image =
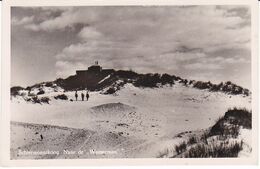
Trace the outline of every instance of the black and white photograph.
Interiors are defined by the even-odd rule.
[[[10,114],[10,160],[73,159],[93,159],[186,158],[252,158],[254,150],[252,126],[254,113],[252,104],[254,80],[252,74],[252,10],[250,5],[115,5],[61,6],[11,6],[10,11],[10,89]]]

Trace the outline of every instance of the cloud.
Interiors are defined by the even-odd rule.
[[[236,56],[227,57],[223,56],[211,57],[205,57],[204,55],[205,58],[201,60],[202,59],[198,59],[195,57],[193,58],[197,59],[193,61],[195,62],[189,63],[184,63],[183,67],[188,70],[197,70],[199,71],[204,70],[202,71],[209,70],[209,71],[216,70],[226,69],[229,67],[236,65],[241,65],[250,64],[252,60],[248,59],[244,58],[246,57],[236,55]]]
[[[207,70],[211,71],[209,70],[215,70],[222,69],[224,68],[220,65],[211,63],[205,63],[201,62],[203,63],[193,63],[185,65],[184,66],[185,69],[192,70]]]
[[[57,12],[61,12],[61,14],[56,17],[50,17],[50,18],[39,23],[36,23],[28,25],[27,28],[32,30],[35,31],[48,31],[50,32],[60,30],[67,28],[72,28],[77,24],[81,23],[82,24],[87,24],[89,20],[90,21],[93,21],[95,18],[95,13],[93,12],[88,12],[88,10],[84,10],[84,7],[73,7],[63,8],[57,7],[59,8],[52,7],[48,7],[50,8],[40,8],[41,11],[46,11],[54,13]]]
[[[242,64],[240,63],[244,64],[248,64],[252,62],[251,61],[250,59],[245,59],[247,58],[239,56],[227,57],[228,58],[220,57],[220,56],[215,58],[211,61],[213,62],[223,64],[221,65],[228,64]]]
[[[187,61],[196,60],[204,59],[206,56],[206,54],[204,52],[200,51],[194,51],[186,52],[188,51],[183,52],[179,52],[179,50],[175,50],[177,51],[172,53],[165,53],[159,56],[160,58],[164,58],[173,59],[177,61],[181,61],[183,62]]]
[[[67,27],[72,29],[78,24],[91,26],[91,28],[87,27],[80,32],[79,37],[86,36],[90,36],[94,33],[104,34],[103,38],[121,41],[124,43],[137,43],[145,45],[152,45],[168,48],[167,44],[172,44],[172,49],[176,45],[183,45],[192,48],[203,48],[209,50],[215,50],[220,47],[227,46],[231,48],[244,42],[245,43],[250,41],[250,25],[248,22],[251,18],[243,17],[243,14],[247,16],[250,11],[247,7],[235,6],[231,6],[227,8],[220,6],[194,6],[189,8],[173,7],[78,7],[61,9],[61,14],[56,17],[51,17],[39,23],[35,23],[26,25],[26,28],[36,31],[64,31]],[[239,25],[243,24],[247,22],[242,29]],[[56,8],[51,8],[53,12]],[[242,13],[238,11],[248,11]],[[92,31],[83,33],[85,31]],[[46,10],[51,10],[47,8]]]
[[[75,38],[71,43],[64,45],[62,49],[55,55],[57,62],[55,66],[58,75],[69,75],[77,69],[85,68],[97,60],[105,67],[120,69],[132,69],[142,73],[153,72],[165,73],[184,75],[190,74],[198,76],[199,73],[209,71],[213,74],[218,74],[228,70],[229,74],[233,74],[233,68],[238,67],[249,67],[251,52],[251,24],[250,20],[251,12],[249,7],[245,6],[224,6],[190,6],[186,8],[175,6],[149,6],[115,7],[111,6],[101,7],[80,7],[58,8],[54,7],[40,8],[35,9],[36,14],[34,20],[23,25],[28,31],[41,32],[52,35],[56,32],[70,33]],[[44,12],[44,17],[39,15]]]
[[[57,70],[56,73],[57,76],[60,77],[68,77],[66,76],[71,75],[75,74],[75,70],[86,69],[86,66],[83,64],[79,62],[74,63],[67,61],[57,61],[55,65]]]
[[[24,17],[20,19],[16,18],[17,17],[12,17],[11,22],[11,24],[15,26],[28,24],[33,22],[34,18],[34,16],[27,16],[25,17]]]
[[[78,35],[82,40],[86,41],[91,40],[95,40],[101,38],[102,34],[93,28],[89,27],[84,27],[78,34]]]

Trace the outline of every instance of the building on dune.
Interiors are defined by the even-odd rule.
[[[106,74],[112,73],[115,71],[112,69],[102,69],[102,68],[98,63],[98,61],[96,61],[94,65],[90,66],[89,66],[87,70],[77,70],[76,73],[77,76],[85,76],[89,74],[95,75]]]
[[[113,69],[102,69],[102,68],[98,63],[98,61],[96,61],[94,65],[89,66],[86,70],[77,70],[76,72],[76,76],[75,76],[77,80],[76,79],[78,86],[79,84],[79,88],[86,88],[92,90],[98,88],[99,84],[99,82],[107,76],[115,72],[115,70]]]

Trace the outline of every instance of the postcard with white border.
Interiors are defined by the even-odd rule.
[[[137,165],[150,164],[154,165],[167,164],[257,164],[258,149],[257,68],[257,43],[258,17],[256,0],[231,0],[227,1],[201,0],[184,0],[180,1],[166,0],[159,1],[145,0],[132,1],[128,0],[94,1],[68,0],[4,0],[2,11],[2,41],[1,122],[1,164],[8,166],[77,165]]]

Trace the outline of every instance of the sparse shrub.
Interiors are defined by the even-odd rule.
[[[230,81],[228,81],[224,83],[222,82],[218,84],[213,84],[209,81],[210,82],[204,82],[200,81],[194,82],[195,81],[191,82],[191,80],[189,84],[193,84],[193,87],[199,89],[209,89],[209,91],[216,92],[220,91],[229,94],[235,95],[244,94],[242,95],[248,96],[250,95],[250,91],[249,90],[235,84],[234,84]],[[183,82],[183,80],[180,81]]]
[[[32,88],[29,86],[24,89],[30,91],[31,91]]]
[[[45,86],[48,87],[52,87],[53,86],[53,82],[46,82]]]
[[[33,97],[38,96],[36,94],[28,92],[28,96],[31,97]]]
[[[194,80],[190,80],[188,84],[190,85],[194,83],[196,81]]]
[[[161,81],[162,85],[169,84],[174,84],[174,82],[172,76],[171,76],[168,74],[163,74],[161,77]]]
[[[40,100],[41,103],[45,103],[49,104],[50,98],[46,97],[42,97]]]
[[[25,101],[30,102],[32,101],[32,98],[25,98]]]
[[[231,92],[233,93],[231,94],[239,95],[237,94],[242,94],[243,92],[243,88],[239,86],[235,86],[233,87]]]
[[[217,84],[212,84],[212,87],[211,85],[210,91],[215,91],[213,92],[221,91],[221,86],[222,88],[221,84],[215,85]]]
[[[225,82],[222,86],[222,88],[221,88],[223,92],[234,95],[245,94],[243,95],[248,96],[250,93],[248,89],[245,89],[240,86],[237,85],[232,83],[233,82],[227,81],[229,82]]]
[[[193,86],[194,87],[200,89],[210,89],[212,86],[213,85],[210,81],[208,82],[206,82],[198,81],[194,83]]]
[[[114,94],[116,91],[114,87],[110,87],[104,94]]]
[[[57,100],[59,99],[62,100],[68,100],[68,98],[65,94],[61,94],[53,97]]]
[[[233,84],[232,83],[231,81],[228,81],[224,84],[229,85]]]
[[[133,79],[137,77],[139,75],[137,73],[131,70],[118,70],[117,72],[116,70],[116,75],[117,75],[122,78]]]
[[[45,93],[43,90],[40,90],[37,94],[37,95],[41,95]]]
[[[32,101],[33,103],[37,103],[41,104],[41,103],[40,99],[36,96],[34,97],[32,97]]]
[[[30,87],[33,88],[42,88],[44,85],[44,83],[39,83],[35,84],[32,86]]]
[[[160,75],[158,74],[148,74],[144,75],[138,78],[136,82],[134,84],[135,86],[140,87],[148,87],[152,88],[157,87],[157,84],[161,82]]]
[[[182,83],[183,83],[183,85],[187,86],[188,82],[188,80],[187,79],[183,79],[179,82]]]
[[[16,87],[12,87],[10,92],[11,92],[12,97],[13,96],[15,96],[19,95],[19,91],[24,89],[25,88],[18,86],[14,86]]]
[[[187,143],[183,141],[183,142],[178,145],[175,145],[175,150],[177,154],[180,154],[184,152],[185,150],[186,152],[187,144]]]
[[[175,81],[181,81],[183,79],[181,77],[177,76],[173,76],[175,75],[172,76]]]
[[[249,96],[250,92],[248,89],[243,89],[243,93],[245,96]]]

